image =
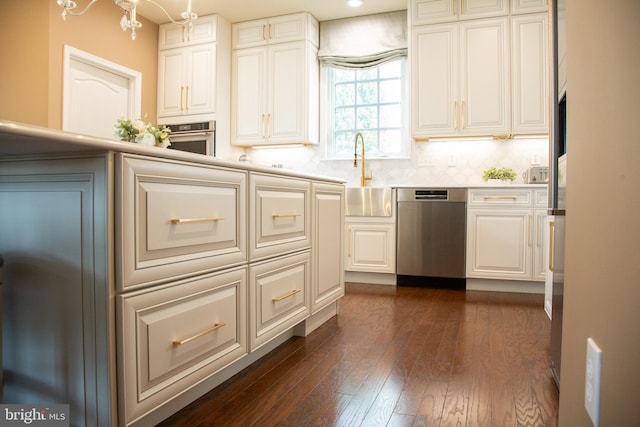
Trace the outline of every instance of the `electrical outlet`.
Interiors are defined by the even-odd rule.
[[[588,338],[587,343],[586,369],[585,376],[585,407],[595,427],[599,427],[599,415],[600,387],[602,360],[602,350],[596,344],[592,338]]]
[[[448,166],[451,167],[456,167],[456,158],[455,154],[449,154],[448,159]]]
[[[540,163],[540,158],[537,154],[533,154],[531,157],[530,161],[531,165],[539,165]]]

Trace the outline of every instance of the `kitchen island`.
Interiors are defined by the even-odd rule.
[[[293,335],[306,335],[337,313],[337,302],[344,293],[343,248],[344,218],[344,182],[336,179],[221,160],[196,154],[74,134],[0,120],[0,254],[4,255],[3,350],[4,376],[3,399],[4,403],[69,403],[71,425],[153,425],[243,369]]]

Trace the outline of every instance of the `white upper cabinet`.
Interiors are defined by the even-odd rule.
[[[318,22],[306,13],[298,13],[294,14],[240,23],[233,25],[232,44],[234,49],[261,46],[272,43],[281,43],[294,41],[309,40],[317,47]]]
[[[525,134],[548,133],[549,125],[549,99],[548,30],[548,17],[546,13],[522,15],[512,17],[512,87],[513,93],[512,116],[512,134]]]
[[[492,17],[505,16],[509,14],[509,0],[410,0],[411,26],[436,23],[450,22],[460,20],[474,19]]]
[[[464,134],[480,135],[485,134],[509,134],[510,123],[509,33],[507,17],[497,19],[468,21],[460,24],[460,48],[461,52],[460,69],[461,74],[460,113],[460,132]]]
[[[461,19],[472,19],[492,17],[505,16],[509,14],[509,0],[460,0],[459,6],[460,10],[459,15]]]
[[[459,91],[458,24],[444,24],[427,26],[412,29],[411,38],[411,74],[412,102],[411,113],[412,137],[446,134],[454,134],[458,126],[457,122]]]
[[[215,112],[215,93],[216,87],[215,58],[216,46],[214,42],[182,48],[178,48],[159,52],[159,67],[158,116],[170,116],[209,113]]]
[[[508,133],[510,128],[510,113],[509,42],[507,18],[467,21],[460,23],[418,27],[412,30],[411,57],[412,117],[412,136],[417,139],[439,136],[474,135],[491,135]]]
[[[548,13],[529,13],[541,7],[536,0],[513,2],[498,0],[411,0],[409,4],[411,29],[410,47],[411,79],[411,132],[414,140],[425,140],[431,137],[492,136],[502,138],[517,134],[547,134],[549,126]],[[515,11],[520,14],[507,16]]]
[[[457,3],[453,0],[411,0],[409,6],[410,8],[411,26],[435,23],[449,22],[457,20]]]
[[[306,17],[307,26],[295,31],[281,30],[275,18],[259,22],[267,22],[265,32],[271,34],[271,38],[258,43],[255,37],[246,35],[249,28],[258,28],[255,22],[233,25],[234,38],[242,41],[241,46],[249,45],[253,47],[234,49],[232,56],[232,97],[231,101],[232,121],[232,145],[244,146],[267,145],[293,143],[318,144],[319,67],[317,57],[317,22],[310,14],[287,15]],[[293,34],[298,34],[305,38],[298,41],[279,42],[293,38]],[[311,31],[313,38],[309,37],[309,26],[316,29]]]
[[[183,26],[172,24],[164,24],[160,26],[159,34],[157,114],[159,123],[184,121],[186,116],[195,121],[228,118],[228,105],[230,101],[228,91],[217,89],[229,87],[230,51],[230,24],[218,16],[199,17],[194,23],[192,33]],[[227,124],[221,123],[220,129],[228,128]],[[215,113],[220,113],[221,117],[217,117]]]
[[[511,0],[511,12],[513,15],[518,14],[532,13],[539,12],[546,12],[548,9],[547,0]]]
[[[159,28],[159,44],[158,48],[161,50],[188,46],[194,44],[207,43],[216,41],[218,16],[213,15],[209,16],[199,17],[193,22],[191,32],[188,27],[183,25],[170,24],[162,24]]]

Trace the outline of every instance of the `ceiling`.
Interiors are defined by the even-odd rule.
[[[192,0],[192,10],[199,15],[219,14],[232,23],[304,11],[310,12],[320,21],[406,9],[407,0],[363,0],[364,4],[358,8],[347,7],[346,0]],[[159,24],[169,22],[169,20],[161,10],[148,1],[140,0],[137,9],[139,14],[152,21]],[[175,20],[179,20],[182,12],[186,10],[187,0],[152,0],[164,7]]]

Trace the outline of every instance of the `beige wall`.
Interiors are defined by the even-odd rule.
[[[566,264],[560,403],[560,427],[591,426],[584,405],[585,354],[587,338],[591,336],[603,350],[600,426],[638,426],[640,386],[640,209],[640,67],[640,2],[636,0],[617,0],[613,2],[598,0],[567,0],[567,92],[568,130]]]
[[[52,0],[22,0],[18,2],[1,2],[0,7],[0,59],[2,66],[0,70],[0,91],[2,98],[0,105],[0,118],[61,129],[62,112],[63,46],[66,44],[142,73],[142,100],[141,113],[154,123],[156,118],[157,74],[157,51],[158,25],[140,17],[143,26],[136,40],[132,41],[129,33],[121,31],[119,23],[122,14],[112,1],[103,0],[95,4],[85,15],[78,17],[69,16],[65,22],[60,18],[61,8]],[[16,19],[22,14],[29,19]]]

